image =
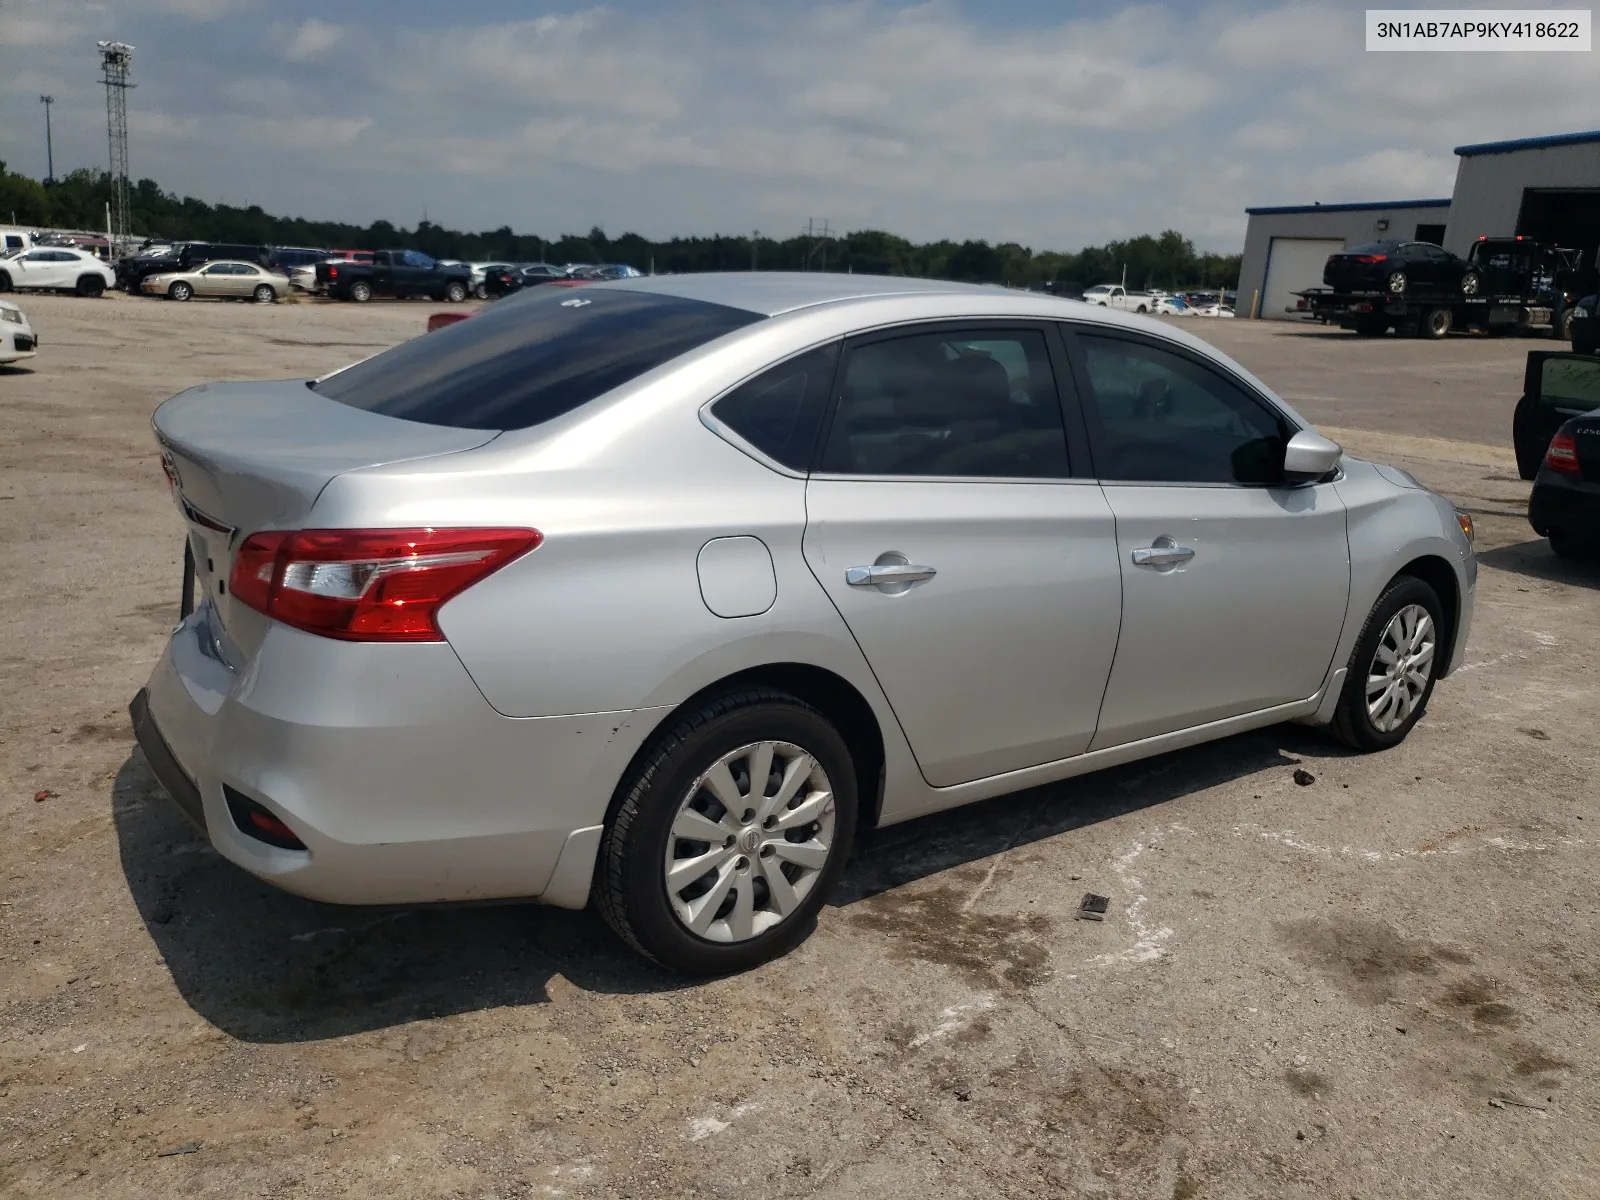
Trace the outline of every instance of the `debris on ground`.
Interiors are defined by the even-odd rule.
[[[1550,740],[1550,735],[1541,729],[1533,728],[1526,728],[1519,731],[1534,740],[1545,741]]]
[[[161,1157],[184,1155],[195,1153],[201,1148],[201,1143],[197,1140],[187,1142],[159,1151],[156,1156]]]
[[[1086,920],[1103,921],[1109,905],[1109,898],[1095,893],[1085,893],[1074,915],[1076,919]]]
[[[50,799],[58,798],[59,794],[52,790],[44,789],[36,792],[33,798],[35,802],[43,802]]]
[[[1491,1097],[1488,1102],[1490,1106],[1503,1109],[1509,1106],[1531,1109],[1542,1112],[1548,1111],[1546,1105],[1516,1099],[1511,1097],[1501,1096]]]
[[[1316,778],[1311,772],[1302,768],[1297,768],[1293,774],[1293,779],[1296,784],[1302,786],[1308,786],[1314,783]]]

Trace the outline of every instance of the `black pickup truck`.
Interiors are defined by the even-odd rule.
[[[1390,242],[1360,246],[1328,258],[1323,287],[1302,292],[1303,308],[1310,316],[1372,337],[1393,329],[1436,339],[1455,329],[1477,328],[1492,332],[1540,329],[1559,339],[1568,337],[1576,299],[1571,290],[1578,274],[1578,252],[1520,237],[1478,238],[1464,260],[1430,244]]]
[[[316,267],[317,288],[335,299],[365,302],[380,294],[399,298],[425,296],[439,302],[460,303],[468,296],[471,285],[471,269],[466,266],[441,266],[428,256],[413,250],[375,251],[372,263],[339,261],[318,263]]]

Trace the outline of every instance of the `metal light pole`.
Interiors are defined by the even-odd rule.
[[[55,99],[50,95],[40,95],[39,100],[45,106],[47,133],[47,175],[44,183],[48,186],[54,184],[53,163],[53,141],[51,121],[51,107]]]
[[[129,229],[127,90],[137,85],[130,82],[131,56],[136,47],[120,42],[103,40],[97,43],[102,57],[102,78],[106,91],[110,171],[114,202],[114,238],[119,244],[127,241]]]

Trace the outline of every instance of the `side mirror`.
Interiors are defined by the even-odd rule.
[[[1342,448],[1336,443],[1313,431],[1303,430],[1292,436],[1286,447],[1284,459],[1284,474],[1287,483],[1310,483],[1325,477],[1337,468],[1342,458]]]

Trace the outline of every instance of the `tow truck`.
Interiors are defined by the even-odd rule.
[[[1453,329],[1482,330],[1491,333],[1540,330],[1557,339],[1568,339],[1577,296],[1574,292],[1580,270],[1580,251],[1533,240],[1527,237],[1479,237],[1470,248],[1458,286],[1440,288],[1399,286],[1382,289],[1339,290],[1325,286],[1297,292],[1297,309],[1309,319],[1340,326],[1373,337],[1393,328],[1400,333],[1440,339]]]

